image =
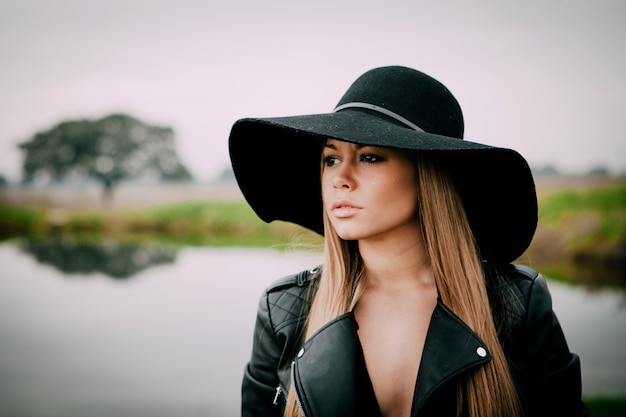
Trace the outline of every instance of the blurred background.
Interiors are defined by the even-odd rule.
[[[519,260],[547,275],[555,304],[571,348],[583,358],[583,393],[597,416],[626,414],[626,272],[626,148],[622,114],[626,106],[626,3],[621,1],[535,0],[517,4],[492,0],[465,1],[280,1],[112,0],[105,2],[86,0],[2,0],[0,10],[0,416],[234,416],[239,414],[239,384],[250,349],[257,301],[264,288],[279,277],[320,263],[319,238],[292,225],[261,223],[243,201],[230,170],[227,147],[229,129],[237,118],[330,112],[354,79],[374,66],[405,65],[435,76],[453,92],[464,110],[467,140],[516,149],[527,158],[534,172],[539,196],[540,224],[530,249]]]

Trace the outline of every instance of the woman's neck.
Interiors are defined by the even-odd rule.
[[[376,239],[359,240],[359,250],[364,263],[368,285],[379,285],[385,287],[394,287],[419,284],[434,284],[434,280],[422,238],[419,230],[407,231],[405,230],[395,235]]]

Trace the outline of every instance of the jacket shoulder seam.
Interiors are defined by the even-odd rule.
[[[285,327],[295,323],[299,323],[305,318],[302,314],[302,309],[307,303],[307,295],[309,287],[319,275],[320,268],[315,268],[310,270],[304,270],[296,274],[289,275],[276,281],[267,288],[266,293],[267,306],[270,323],[275,334]]]
[[[297,286],[307,286],[309,282],[316,278],[319,274],[319,268],[320,267],[308,270],[304,270],[295,274],[288,275],[275,281],[267,287],[266,292],[268,294],[272,293],[289,288]]]
[[[511,264],[512,269],[514,274],[521,278],[534,282],[541,274],[532,268],[525,265],[517,264]]]

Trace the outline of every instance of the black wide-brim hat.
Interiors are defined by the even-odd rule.
[[[331,138],[358,144],[388,147],[425,153],[447,169],[461,197],[472,229],[483,257],[499,262],[511,262],[524,253],[531,241],[537,225],[537,202],[534,182],[527,161],[516,151],[463,140],[464,125],[460,106],[446,87],[430,76],[409,68],[395,66],[372,69],[353,82],[332,113],[270,118],[250,118],[238,120],[232,127],[229,140],[230,157],[236,179],[245,198],[260,218],[267,222],[279,220],[295,223],[323,235],[321,183],[320,178],[322,148],[326,139]]]

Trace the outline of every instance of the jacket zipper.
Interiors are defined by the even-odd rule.
[[[280,385],[276,387],[276,391],[272,404],[276,406],[278,405],[280,397],[282,393],[282,391]]]
[[[296,362],[297,361],[293,360],[291,366],[291,380],[294,387],[294,392],[296,403],[302,417],[306,417],[306,415],[299,396],[297,390],[297,385],[295,379],[295,368]]]

